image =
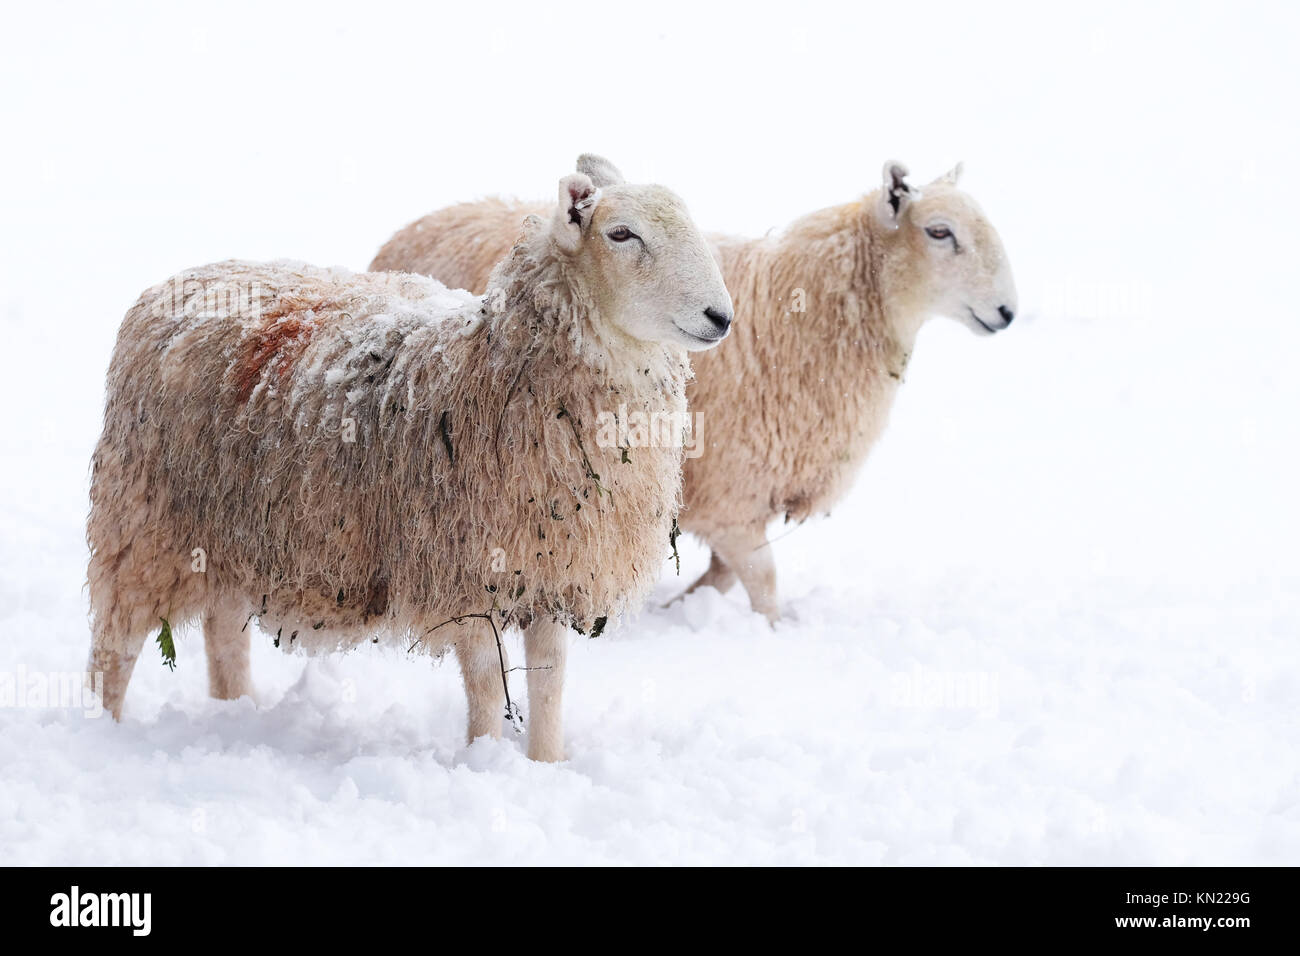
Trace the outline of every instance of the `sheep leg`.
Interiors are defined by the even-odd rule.
[[[749,596],[752,610],[763,615],[773,624],[781,617],[777,600],[775,565],[771,548],[766,539],[765,530],[762,526],[755,528],[735,528],[714,537],[709,543],[728,566],[732,568]]]
[[[667,608],[682,600],[688,595],[703,587],[713,587],[720,593],[725,593],[733,586],[737,579],[735,572],[727,565],[717,553],[713,551],[708,569],[686,589],[661,606]]]
[[[703,587],[713,587],[720,593],[725,593],[733,586],[737,579],[737,574],[731,567],[715,550],[711,555],[709,567],[696,581],[687,588],[684,594],[689,594]]]
[[[143,630],[134,633],[126,639],[115,639],[105,630],[96,628],[93,635],[91,652],[87,667],[86,683],[89,688],[95,689],[98,683],[102,704],[115,720],[120,721],[126,690],[148,632]]]
[[[499,648],[490,624],[478,621],[467,621],[460,625],[464,632],[456,641],[456,653],[461,669],[468,701],[468,741],[472,742],[481,736],[500,738],[505,704],[503,665],[504,650]]]
[[[247,627],[248,619],[226,607],[210,607],[203,620],[210,697],[221,700],[233,700],[243,696],[251,696],[250,637]]]
[[[562,720],[562,697],[568,640],[567,627],[551,620],[534,619],[525,631],[525,641],[529,710],[528,728],[529,732],[528,755],[530,759],[547,762],[558,762],[564,759]]]

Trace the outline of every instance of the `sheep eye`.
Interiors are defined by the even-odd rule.
[[[606,235],[611,241],[619,243],[625,242],[631,239],[636,238],[636,234],[623,225],[610,230]]]
[[[936,226],[934,227],[928,227],[924,230],[928,236],[935,240],[945,240],[953,237],[951,230],[943,226]]]

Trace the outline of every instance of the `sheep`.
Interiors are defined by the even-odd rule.
[[[546,218],[530,217],[494,272],[489,294],[477,299],[422,276],[349,273],[286,263],[224,262],[191,270],[145,292],[124,318],[108,373],[104,430],[92,460],[88,582],[93,637],[88,673],[102,675],[104,706],[119,720],[130,675],[150,630],[202,618],[212,696],[227,700],[250,693],[248,622],[253,619],[282,646],[323,653],[381,639],[440,654],[454,644],[467,691],[469,739],[500,736],[506,687],[497,627],[523,628],[529,701],[528,756],[539,761],[562,760],[561,701],[568,627],[590,634],[643,599],[668,553],[680,496],[682,447],[610,448],[593,439],[597,417],[612,406],[684,415],[689,353],[715,346],[731,324],[731,302],[715,262],[681,200],[661,185],[595,184],[580,172],[560,180],[560,201]]]
[[[709,568],[685,593],[708,585],[725,592],[739,577],[755,610],[774,622],[779,618],[775,569],[765,530],[773,517],[798,522],[826,511],[845,494],[885,424],[922,323],[931,315],[951,316],[983,336],[1010,326],[1018,303],[1012,273],[999,236],[975,202],[957,187],[960,165],[920,190],[908,183],[906,167],[892,160],[884,165],[882,187],[859,200],[803,216],[779,234],[754,240],[707,234],[742,319],[732,340],[716,351],[696,357],[687,402],[708,437],[702,453],[685,461],[681,528],[702,538],[712,551]],[[408,225],[382,248],[370,268],[417,271],[468,289],[482,289],[488,276],[484,266],[505,245],[515,222],[532,206],[495,199],[449,207]],[[577,165],[599,183],[614,168],[599,157],[583,156]]]

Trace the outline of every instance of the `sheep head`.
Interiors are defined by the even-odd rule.
[[[609,161],[585,153],[579,160],[578,171],[560,180],[558,203],[551,220],[550,235],[559,254],[567,258],[568,271],[582,284],[604,323],[635,340],[676,345],[693,352],[711,348],[727,335],[733,313],[732,303],[718,267],[707,244],[680,198],[662,186],[627,184]]]
[[[922,308],[929,314],[938,314],[957,319],[979,334],[988,335],[1006,328],[1015,316],[1017,295],[1011,268],[998,233],[975,201],[957,186],[961,164],[919,190],[906,181],[907,167],[893,161],[885,164],[882,187],[873,206],[877,220],[887,232],[896,232],[907,252],[913,280],[920,294]]]

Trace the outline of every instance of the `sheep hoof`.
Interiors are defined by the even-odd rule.
[[[567,760],[562,745],[535,745],[530,742],[528,749],[528,759],[539,762],[558,763]]]

